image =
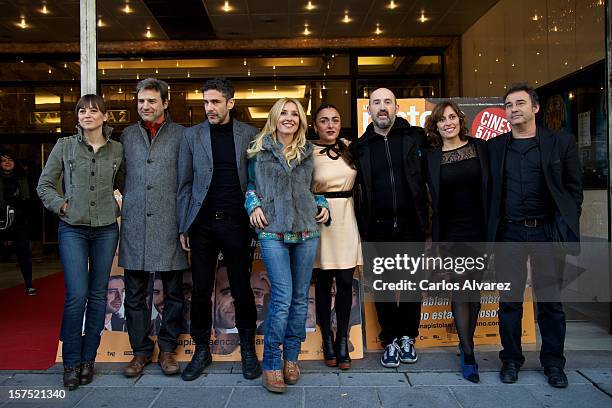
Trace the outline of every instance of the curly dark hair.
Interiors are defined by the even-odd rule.
[[[438,131],[437,124],[442,118],[447,107],[451,107],[455,112],[459,118],[460,128],[459,136],[460,140],[465,141],[470,135],[467,125],[465,115],[454,101],[447,100],[439,103],[434,107],[431,113],[427,118],[425,124],[425,130],[431,147],[442,147],[443,143],[442,137]]]

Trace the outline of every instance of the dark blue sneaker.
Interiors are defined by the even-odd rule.
[[[407,336],[403,336],[399,342],[399,358],[402,363],[415,363],[418,358],[414,344],[414,339]]]
[[[400,351],[399,346],[397,343],[397,339],[395,339],[385,347],[383,355],[381,359],[381,363],[384,367],[391,368],[395,368],[399,367],[400,363],[400,359],[399,354]]]

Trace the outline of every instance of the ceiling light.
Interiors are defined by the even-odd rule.
[[[18,26],[23,29],[29,28],[30,27],[29,23],[28,25],[24,16],[21,16],[20,22],[18,23],[14,23]]]
[[[311,33],[311,32],[308,28],[308,24],[306,24],[305,23],[304,28],[303,34],[306,35],[310,35]]]
[[[272,68],[274,70],[276,70],[276,66],[274,64]]]
[[[140,61],[141,63],[145,61],[144,60],[141,56]]]
[[[379,24],[377,22],[376,27],[376,29],[374,33],[377,35],[383,34],[381,33],[383,32],[380,28]]]
[[[386,7],[391,10],[393,10],[399,6],[399,5],[392,0],[391,0],[387,6]]]
[[[176,67],[179,67],[179,61],[176,62]]]
[[[52,72],[51,68],[49,68],[48,73],[51,74],[52,74]]]
[[[353,20],[349,17],[348,11],[349,10],[345,11],[344,17],[341,21],[344,23],[349,23]]]
[[[155,70],[156,75],[157,74],[159,73],[158,68],[155,69]]]
[[[119,93],[121,94],[122,93],[122,89],[123,88],[119,87],[118,92]]]
[[[97,27],[102,28],[100,27],[105,27],[106,25],[103,21],[101,17],[98,18]]]
[[[102,75],[105,75],[105,69],[102,69]]]
[[[136,79],[139,80],[140,79],[139,74],[138,72],[136,75]]]
[[[304,62],[303,58],[300,59],[300,64],[303,64]]]
[[[249,68],[247,71],[247,76],[251,76],[251,72]]]
[[[39,11],[41,12],[39,13],[45,14],[45,15],[50,13],[47,7],[46,2],[43,2],[43,6],[42,7]]]
[[[190,78],[190,71],[187,71],[187,78]]]
[[[394,54],[391,54],[390,57],[393,58],[394,58]]]
[[[418,20],[419,21],[422,23],[424,23],[430,19],[426,17],[425,14],[424,10],[421,10],[421,14]]]
[[[65,62],[63,66],[65,67],[63,68],[67,68],[67,64]]]
[[[535,84],[538,84],[538,80],[535,80]]]
[[[245,57],[243,60],[243,66],[247,66],[247,61]]]
[[[24,61],[25,60],[20,60],[20,64],[21,62],[23,65]]]
[[[221,9],[225,12],[229,12],[233,10],[233,8],[229,3],[229,1],[225,1],[224,4]]]
[[[474,71],[476,74],[478,72],[477,68],[475,68]]]
[[[312,1],[308,1],[308,3],[305,8],[310,11],[315,9],[316,7],[317,6],[313,5]]]
[[[574,99],[574,94],[573,92],[569,92],[568,98],[571,100]]]
[[[129,5],[129,2],[127,1],[126,0],[125,7],[121,9],[125,14],[129,14],[133,12],[133,11]]]
[[[538,17],[537,10],[534,15],[531,19],[534,21],[538,21],[539,19],[539,15]]]
[[[145,37],[149,39],[152,38],[151,28],[149,27],[147,27],[147,30],[145,34]]]

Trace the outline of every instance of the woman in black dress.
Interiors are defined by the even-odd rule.
[[[462,245],[457,243],[480,243],[485,241],[488,166],[486,142],[469,136],[465,116],[453,101],[444,101],[435,106],[425,125],[431,147],[427,153],[428,183],[432,199],[433,216],[432,223],[432,242],[442,244],[438,247],[446,254],[481,256],[471,244]],[[475,360],[473,339],[480,309],[480,293],[476,291],[460,291],[453,294],[452,303],[452,310],[460,342],[462,374],[468,381],[479,382],[478,367]],[[454,282],[462,282],[467,279],[480,280],[482,273],[462,274],[458,272],[451,275]]]

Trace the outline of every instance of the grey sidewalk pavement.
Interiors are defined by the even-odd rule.
[[[66,394],[65,398],[45,399],[12,399],[9,392],[17,390],[61,390],[61,365],[56,365],[46,371],[14,372],[0,371],[0,407],[36,407],[135,408],[244,407],[248,408],[301,407],[345,407],[350,408],[369,407],[471,407],[572,407],[612,407],[612,352],[605,350],[584,351],[580,350],[568,351],[566,369],[570,384],[567,389],[554,389],[548,385],[539,365],[537,352],[531,351],[525,352],[527,360],[520,373],[518,383],[512,385],[502,384],[498,377],[499,363],[496,350],[480,352],[477,357],[481,373],[481,383],[473,384],[463,379],[459,373],[459,360],[452,348],[422,350],[417,364],[402,365],[397,369],[385,369],[379,364],[380,352],[367,352],[364,360],[354,360],[352,370],[343,372],[325,367],[321,361],[301,362],[302,377],[298,385],[289,387],[284,395],[271,394],[261,387],[261,379],[247,380],[242,377],[239,363],[214,363],[201,378],[192,382],[183,382],[179,376],[164,377],[156,365],[149,365],[141,377],[134,379],[124,378],[121,374],[122,364],[101,363],[96,366],[97,375],[93,383]]]

